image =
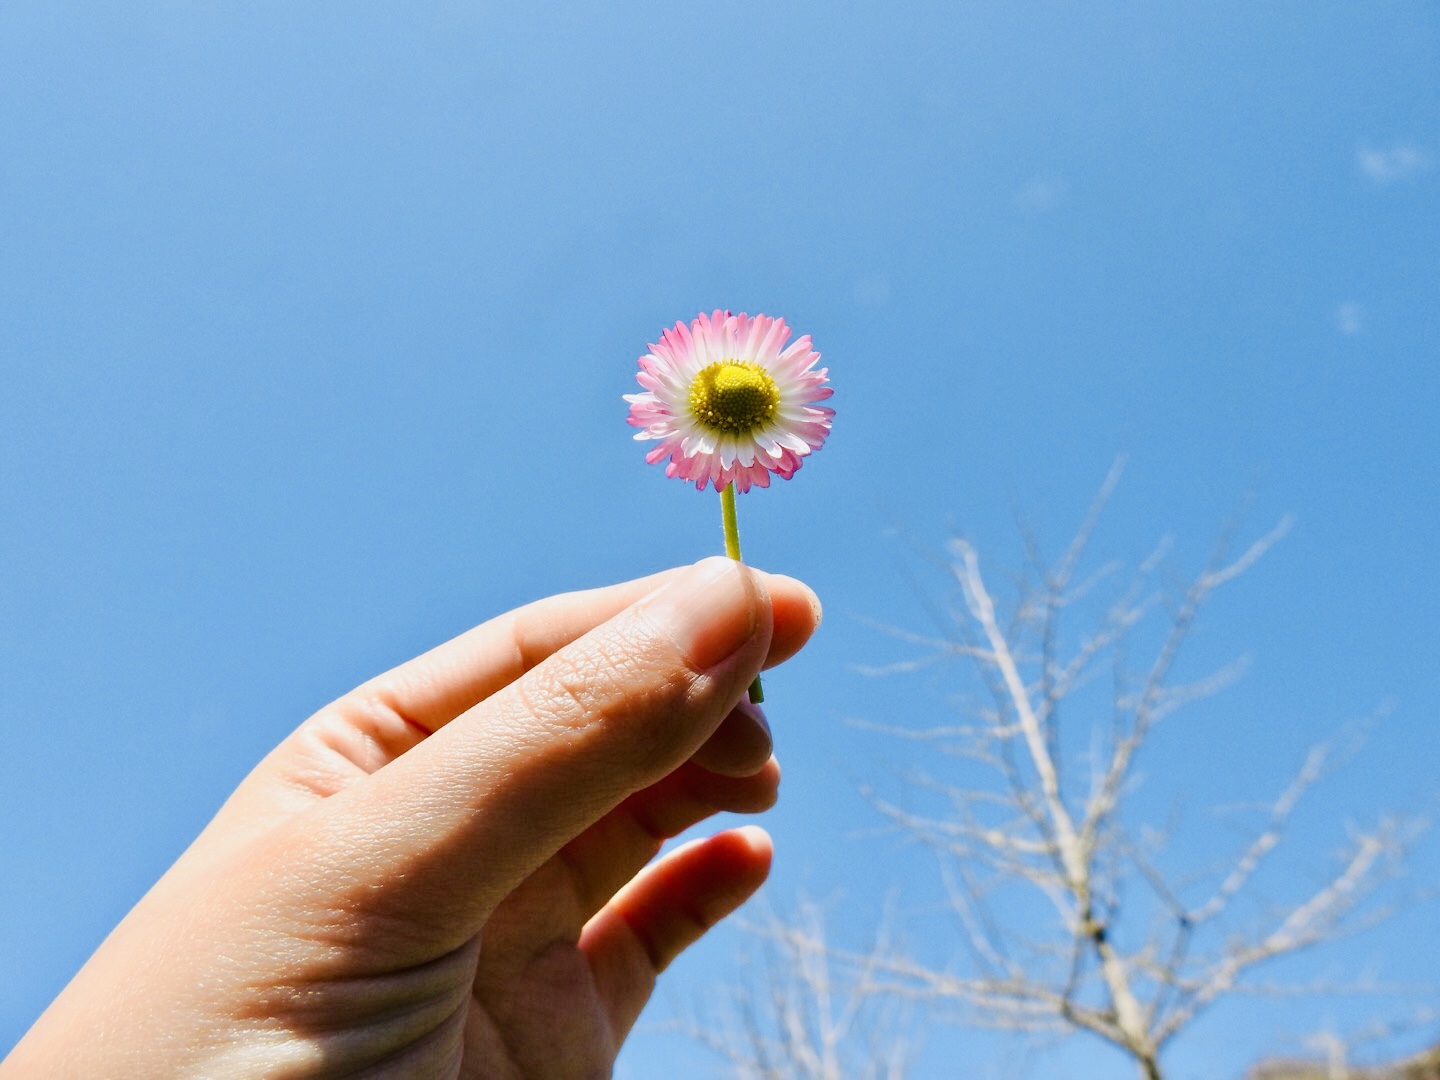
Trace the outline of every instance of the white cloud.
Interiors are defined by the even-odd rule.
[[[1363,146],[1357,150],[1357,164],[1364,175],[1377,185],[1385,186],[1417,176],[1429,170],[1435,164],[1426,152],[1412,144],[1400,143],[1385,149]]]
[[[864,308],[881,308],[890,300],[892,292],[888,279],[882,274],[872,274],[855,281],[852,290],[852,296],[857,306]]]
[[[1364,330],[1364,309],[1357,303],[1348,301],[1339,305],[1335,313],[1335,324],[1340,333],[1346,336],[1356,336]]]
[[[1068,185],[1061,179],[1045,177],[1036,177],[1021,186],[1013,195],[1014,205],[1023,213],[1033,216],[1038,216],[1055,208],[1065,197],[1068,192]]]

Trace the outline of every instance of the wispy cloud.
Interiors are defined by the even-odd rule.
[[[1415,177],[1430,170],[1435,163],[1430,155],[1420,148],[1408,143],[1398,143],[1386,149],[1364,146],[1357,149],[1357,163],[1362,173],[1374,183],[1380,186],[1386,186]]]
[[[1364,330],[1364,310],[1359,304],[1352,301],[1348,301],[1339,305],[1335,313],[1335,324],[1340,333],[1346,336],[1356,336]]]
[[[1062,202],[1068,193],[1068,185],[1061,179],[1050,177],[1035,177],[1017,189],[1013,196],[1014,206],[1023,213],[1034,217],[1051,211]]]
[[[856,280],[852,288],[852,296],[857,306],[871,309],[883,307],[890,299],[892,292],[888,279],[882,274],[871,274]]]

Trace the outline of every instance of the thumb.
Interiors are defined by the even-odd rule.
[[[323,802],[295,821],[321,865],[343,867],[342,906],[358,915],[423,924],[430,948],[453,949],[474,935],[499,901],[558,850],[630,795],[660,780],[695,753],[738,700],[767,657],[772,629],[771,599],[760,576],[733,560],[713,557],[690,567],[669,583],[562,649],[361,783]]]

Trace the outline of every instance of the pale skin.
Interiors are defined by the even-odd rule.
[[[797,652],[818,624],[819,602],[800,582],[714,559],[626,584],[550,598],[493,620],[361,686],[311,717],[257,766],[186,853],[137,905],[0,1066],[0,1078],[193,1077],[317,1077],[604,1078],[666,964],[758,889],[770,866],[771,842],[755,827],[727,831],[656,856],[664,841],[720,811],[759,812],[775,801],[780,776],[764,719],[742,699],[755,673]]]

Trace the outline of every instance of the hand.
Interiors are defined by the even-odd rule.
[[[758,670],[792,656],[818,624],[818,603],[804,585],[718,558],[627,584],[545,600],[498,618],[356,689],[306,721],[254,770],[186,853],[134,909],[0,1067],[3,1077],[339,1077],[590,1078],[608,1076],[616,1053],[668,962],[756,890],[769,871],[770,841],[758,828],[735,830],[683,846],[652,862],[664,841],[720,810],[754,813],[772,806],[780,780],[763,717],[741,698]]]

